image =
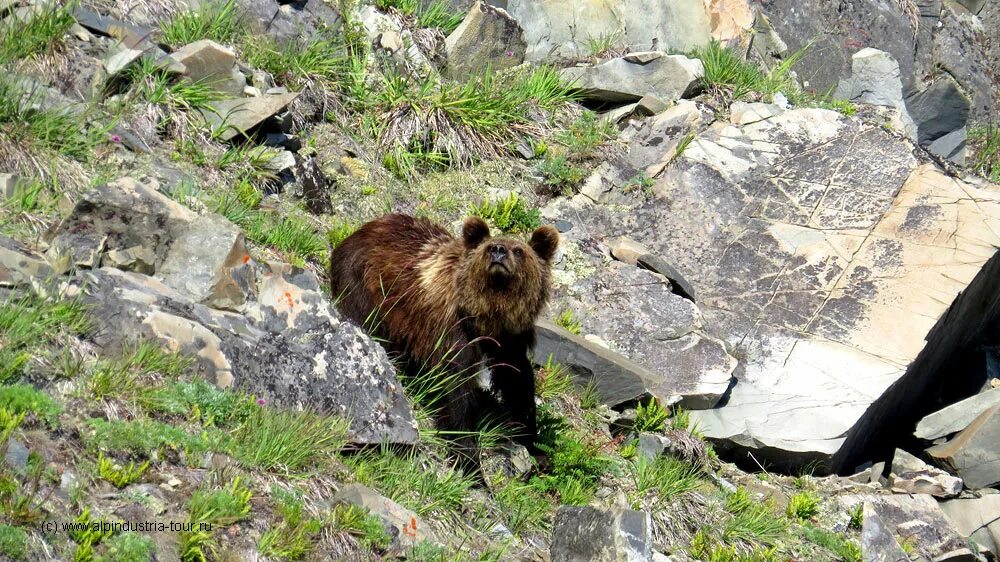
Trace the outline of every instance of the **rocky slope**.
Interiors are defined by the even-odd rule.
[[[1000,552],[1000,286],[1000,186],[1000,132],[987,124],[999,107],[994,3],[857,0],[838,3],[604,0],[597,2],[229,1],[64,2],[0,2],[0,482],[0,560],[706,560],[986,560]],[[323,279],[330,248],[364,221],[391,210],[419,214],[453,226],[470,212],[517,236],[546,221],[562,232],[552,305],[538,323],[538,397],[543,456],[532,458],[495,427],[482,427],[486,484],[452,469],[431,423],[433,374],[404,380],[380,344],[337,314]]]

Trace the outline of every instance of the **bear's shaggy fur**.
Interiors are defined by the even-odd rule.
[[[532,448],[536,432],[533,370],[526,353],[534,343],[534,321],[548,301],[550,290],[550,265],[560,237],[552,226],[539,227],[527,243],[511,238],[492,238],[487,223],[476,217],[466,218],[460,239],[428,220],[394,213],[369,222],[347,238],[332,252],[330,272],[332,294],[343,314],[389,342],[390,350],[404,355],[410,376],[421,369],[438,368],[436,372],[460,375],[463,382],[440,397],[437,423],[440,430],[473,432],[484,415],[499,413],[518,427],[521,442]],[[467,456],[462,460],[476,464],[471,456],[474,442],[468,437],[458,439]],[[491,382],[485,390],[477,380],[486,372]]]

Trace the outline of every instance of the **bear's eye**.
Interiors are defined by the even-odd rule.
[[[519,258],[523,257],[524,253],[524,251],[520,248],[514,248],[513,251],[514,255]]]

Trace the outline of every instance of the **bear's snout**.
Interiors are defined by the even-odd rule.
[[[507,255],[507,249],[503,245],[497,244],[493,244],[488,247],[488,253],[493,264],[503,264]]]

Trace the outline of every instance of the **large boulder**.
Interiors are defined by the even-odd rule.
[[[959,349],[1000,311],[976,304],[991,294],[1000,260],[991,260],[1000,244],[1000,195],[995,188],[977,187],[949,177],[930,165],[918,165],[912,144],[877,128],[823,109],[795,109],[741,125],[719,122],[697,135],[648,188],[640,192],[615,188],[604,207],[580,196],[546,210],[546,218],[584,223],[607,239],[625,235],[641,243],[673,265],[696,290],[705,333],[721,338],[741,361],[727,400],[720,407],[691,414],[701,430],[724,454],[750,450],[758,460],[793,469],[815,459],[828,469],[847,472],[867,460],[893,419],[913,409],[949,353]]]
[[[905,134],[913,140],[917,140],[917,127],[907,112],[904,97],[899,65],[889,53],[871,48],[865,48],[855,53],[852,57],[851,75],[839,81],[834,97],[860,103],[891,107],[899,111],[899,118]]]
[[[201,376],[222,388],[235,388],[280,406],[306,408],[350,418],[349,438],[356,443],[415,443],[418,438],[413,412],[384,350],[356,326],[340,318],[320,290],[315,275],[276,263],[260,272],[259,299],[247,305],[244,315],[216,310],[196,302],[154,278],[142,274],[109,268],[82,271],[74,281],[71,293],[81,294],[83,301],[92,307],[97,343],[109,351],[140,340],[157,342],[166,348],[193,356]]]
[[[531,0],[507,0],[507,10],[521,25],[527,45],[526,59],[532,62],[566,60],[585,58],[591,54],[589,43],[609,38],[621,43],[613,47],[629,46],[633,51],[654,50],[684,52],[706,45],[712,38],[728,41],[739,37],[749,29],[753,19],[749,5],[745,0],[684,0],[669,2],[653,2],[646,0],[557,0],[542,2]]]
[[[949,520],[962,535],[969,538],[977,544],[989,550],[996,556],[1000,556],[1000,495],[993,494],[977,498],[959,499],[947,501],[940,504],[941,509]]]
[[[967,428],[972,421],[983,412],[1000,403],[1000,388],[993,388],[986,391],[955,403],[925,417],[918,423],[914,434],[917,438],[931,441],[960,432]]]
[[[447,69],[449,76],[460,79],[481,73],[487,68],[498,71],[517,66],[524,61],[526,46],[520,26],[506,11],[479,0],[473,4],[462,23],[446,38],[446,49],[448,62]]]
[[[936,501],[930,495],[881,495],[877,496],[842,496],[841,501],[849,507],[864,503],[862,538],[863,560],[894,562],[908,561],[909,557],[899,558],[899,542],[906,542],[926,559],[938,561],[971,562],[977,559],[964,538],[944,514]]]
[[[564,69],[560,73],[563,78],[581,90],[585,98],[608,102],[623,102],[636,101],[647,95],[667,102],[691,95],[699,87],[704,71],[701,61],[681,55],[670,55],[660,52],[644,53],[635,53],[612,59],[593,66],[572,67]]]

